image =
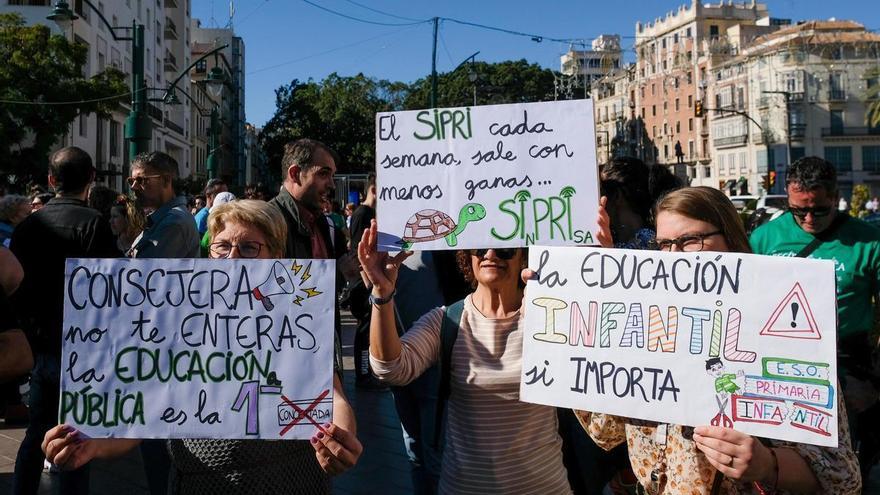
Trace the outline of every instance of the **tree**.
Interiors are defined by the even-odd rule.
[[[554,91],[554,79],[552,70],[543,68],[536,64],[530,64],[525,60],[518,60],[490,64],[483,62],[474,63],[471,67],[462,67],[452,72],[438,74],[438,90],[437,107],[456,107],[473,105],[473,91],[476,86],[477,105],[547,101],[553,99]],[[405,108],[410,109],[428,108],[430,104],[431,78],[427,77],[414,82],[409,95],[405,102]],[[472,72],[478,77],[472,83],[470,76]]]
[[[850,210],[849,212],[850,216],[857,218],[863,217],[867,215],[867,211],[865,209],[865,205],[868,200],[870,200],[870,191],[867,185],[863,184],[858,184],[854,186],[852,195],[850,199]]]
[[[319,83],[313,81],[303,82],[296,80],[276,90],[276,113],[264,127],[260,138],[271,170],[279,170],[285,144],[296,139],[307,137],[323,141],[340,155],[340,161],[337,165],[339,173],[364,172],[374,167],[375,116],[377,112],[400,109],[408,89],[405,84],[373,79],[360,74],[350,77],[344,77],[333,73]]]
[[[869,69],[864,76],[866,81],[868,81],[868,85],[865,91],[865,100],[867,105],[865,118],[867,127],[880,127],[880,66]]]
[[[52,147],[67,130],[68,125],[80,114],[96,113],[106,117],[126,95],[128,91],[123,72],[111,68],[91,78],[83,78],[83,70],[88,54],[88,48],[80,44],[68,42],[62,35],[52,35],[48,27],[42,25],[26,26],[21,14],[0,14],[0,90],[0,179],[23,185],[30,181],[45,182],[47,157]],[[59,102],[80,102],[73,104],[51,105]],[[7,103],[11,101],[43,104]]]

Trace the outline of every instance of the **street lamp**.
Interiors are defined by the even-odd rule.
[[[220,97],[224,87],[227,82],[227,79],[223,69],[215,65],[208,74],[206,81],[206,88],[211,97],[216,99]]]
[[[152,135],[152,122],[146,111],[146,83],[144,75],[145,48],[144,35],[144,26],[133,19],[131,27],[112,26],[97,7],[88,0],[81,1],[93,10],[108,29],[115,41],[131,41],[133,57],[131,83],[131,110],[125,124],[125,136],[129,141],[129,155],[132,162],[139,153],[147,151]],[[62,30],[79,17],[72,11],[66,1],[58,0],[47,19],[56,22]],[[116,34],[116,30],[131,30],[131,36],[120,36]]]
[[[478,76],[474,68],[475,58],[481,51],[477,51],[465,59],[454,69],[449,73],[451,74],[455,72],[465,64],[470,63],[469,67],[468,80],[472,83],[473,87],[473,104],[475,107],[477,103],[476,98],[476,83]]]

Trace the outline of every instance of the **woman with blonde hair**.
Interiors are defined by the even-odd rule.
[[[120,195],[110,209],[110,217],[109,222],[112,233],[117,237],[117,247],[123,254],[127,253],[133,244],[134,240],[138,237],[145,227],[146,219],[142,209],[137,206],[133,200],[124,195]]]

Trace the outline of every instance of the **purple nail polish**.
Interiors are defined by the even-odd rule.
[[[319,431],[316,435],[316,438],[320,439],[324,438],[325,434],[324,433]]]
[[[312,438],[311,436],[310,442],[313,444],[317,444],[318,442],[317,438],[314,435]]]
[[[323,427],[324,429],[328,429],[333,425],[330,423],[325,423],[324,425],[323,423]]]

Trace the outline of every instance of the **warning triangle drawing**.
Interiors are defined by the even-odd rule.
[[[774,311],[761,331],[760,335],[805,339],[821,339],[821,334],[813,316],[811,308],[802,288],[799,283],[795,283],[792,289],[782,300]]]

